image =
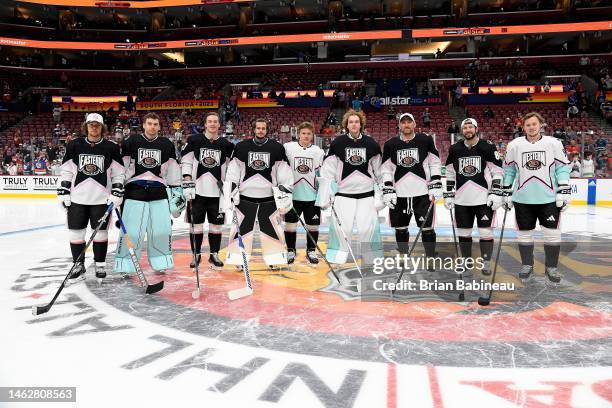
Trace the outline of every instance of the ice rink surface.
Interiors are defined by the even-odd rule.
[[[53,200],[2,199],[0,209],[0,245],[3,263],[0,278],[0,307],[3,323],[0,386],[76,387],[76,403],[53,403],[53,407],[195,406],[210,407],[466,407],[595,408],[612,407],[612,208],[573,206],[562,217],[563,244],[560,268],[565,278],[557,289],[544,285],[541,235],[536,250],[536,279],[526,287],[515,277],[520,263],[516,249],[513,213],[508,218],[497,280],[515,284],[514,292],[495,294],[489,308],[477,306],[478,291],[466,292],[466,303],[433,296],[408,296],[401,301],[362,298],[350,285],[338,286],[322,261],[315,267],[306,263],[302,249],[294,266],[277,271],[268,270],[255,252],[251,265],[255,293],[250,297],[230,302],[226,292],[244,285],[243,275],[233,267],[214,272],[201,264],[202,292],[199,301],[190,297],[196,281],[189,265],[188,226],[181,220],[174,220],[175,271],[155,275],[144,260],[143,266],[150,282],[165,281],[165,289],[156,295],[144,295],[136,282],[112,274],[99,286],[89,268],[87,281],[65,289],[50,312],[34,318],[30,307],[48,302],[71,266],[70,253],[63,212]],[[439,204],[436,210],[436,229],[440,241],[448,243],[452,238],[448,212]],[[354,281],[355,271],[351,264],[337,267],[343,283]],[[393,253],[392,230],[384,225],[385,249]],[[118,232],[113,226],[110,234],[109,261],[115,248]],[[0,402],[0,406],[41,407],[41,403],[14,403]],[[325,246],[325,224],[319,241]],[[490,280],[475,271],[473,278]],[[411,241],[417,232],[411,227]],[[87,266],[93,261],[89,252]]]

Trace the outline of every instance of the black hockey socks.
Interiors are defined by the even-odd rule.
[[[85,242],[80,243],[76,243],[76,244],[71,242],[70,245],[73,261],[74,262],[76,262],[78,258],[81,253],[85,248],[86,245]]]
[[[490,261],[491,259],[492,254],[494,245],[494,239],[482,239],[482,237],[479,241],[479,244],[482,258],[486,261]]]
[[[288,249],[293,250],[295,251],[296,245],[296,240],[297,232],[295,231],[285,231],[284,233],[285,237],[285,241]]]
[[[473,241],[472,237],[461,237],[460,235],[459,240],[460,256],[464,258],[471,258],[472,256],[472,245]]]
[[[197,254],[200,254],[203,241],[204,234],[202,233],[193,233],[195,234],[190,234],[190,238],[191,246],[192,250]]]
[[[408,229],[396,229],[395,232],[396,240],[398,248],[399,253],[403,255],[404,254],[408,254],[409,248],[409,243],[408,245],[409,237],[409,233]]]
[[[93,244],[94,261],[97,262],[105,262],[107,253],[108,245],[108,241],[102,241],[98,242],[94,241]]]
[[[316,247],[316,244],[318,240],[319,235],[319,231],[310,231],[309,230],[310,234],[314,240],[314,242],[311,240],[309,236],[307,236],[307,251],[314,251]]]
[[[560,252],[560,245],[558,244],[546,245],[545,243],[544,247],[545,257],[545,267],[552,267],[556,268],[558,265],[559,256]]]
[[[210,251],[212,253],[218,253],[220,249],[222,235],[219,233],[213,233],[209,232],[208,235]],[[200,238],[199,245],[197,253],[200,253],[200,251],[202,243],[203,234],[200,234]],[[196,235],[196,241],[197,239],[197,233]]]
[[[526,265],[533,266],[534,264],[534,244],[523,244],[519,243],[519,249],[521,260],[522,265]]]
[[[436,234],[434,230],[422,230],[422,237],[423,245],[425,249],[425,253],[427,257],[435,257],[436,238]]]

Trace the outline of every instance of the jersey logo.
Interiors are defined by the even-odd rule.
[[[304,157],[296,157],[294,160],[294,170],[301,174],[308,174],[312,172],[313,166],[313,160],[312,158]]]
[[[205,167],[210,168],[217,167],[220,163],[221,151],[212,149],[202,148],[200,150],[200,164]]]
[[[319,219],[319,216],[315,214],[312,218],[312,220],[316,220]]]
[[[88,176],[94,176],[102,173],[104,168],[104,156],[100,155],[80,154],[79,157],[79,165],[78,170],[84,174]]]
[[[486,215],[482,215],[484,216],[481,218],[481,220],[486,221],[490,220],[489,219]]]
[[[482,167],[481,166],[481,156],[469,156],[467,157],[459,157],[459,173],[466,177],[471,177],[481,172]]]
[[[522,166],[527,169],[532,171],[538,170],[544,166],[546,162],[546,151],[532,151],[530,152],[522,152]]]
[[[555,217],[552,215],[548,217],[547,220],[547,221],[551,221],[553,222],[555,221]]]
[[[345,150],[345,161],[350,164],[354,166],[358,166],[364,164],[366,161],[366,148],[349,148],[348,146]]]
[[[161,150],[154,149],[138,148],[138,154],[137,163],[143,167],[150,169],[157,167],[161,165]]]
[[[248,166],[257,171],[260,171],[269,168],[270,160],[270,152],[249,152],[248,161]]]
[[[417,148],[410,148],[406,149],[402,149],[397,151],[397,165],[408,168],[412,167],[420,162],[419,157],[419,153]]]

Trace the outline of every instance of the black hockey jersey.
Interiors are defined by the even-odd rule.
[[[454,144],[450,147],[448,156],[446,162],[446,173],[447,181],[455,181],[456,186],[455,203],[461,205],[470,206],[486,204],[488,192],[490,189],[493,178],[501,181],[503,174],[501,158],[494,144],[490,142],[480,139],[474,146],[470,147],[462,140]]]
[[[110,193],[112,184],[118,183],[123,184],[125,177],[125,169],[122,163],[119,146],[113,142],[103,139],[94,144],[88,142],[86,137],[81,137],[70,141],[67,145],[61,168],[61,181],[71,182],[71,201],[78,204],[91,205],[105,204]]]
[[[283,145],[271,139],[267,139],[263,144],[256,144],[252,138],[240,142],[235,147],[232,159],[229,163],[225,181],[239,186],[240,195],[256,198],[273,197],[272,186],[282,185],[291,191],[293,187],[293,173],[288,163]]]
[[[383,182],[393,182],[398,197],[414,197],[428,194],[428,183],[432,180],[440,179],[440,172],[441,162],[433,138],[423,133],[416,133],[411,140],[405,141],[400,137],[395,137],[385,142],[383,149],[383,163],[382,168]]]
[[[210,140],[205,135],[200,134],[191,136],[182,151],[181,165],[182,175],[190,175],[196,184],[196,194],[201,196],[210,197],[219,197],[221,193],[218,184],[219,181],[224,181],[226,169],[234,150],[234,145],[225,138],[219,138],[215,140]]]
[[[146,199],[161,199],[167,197],[165,187],[175,187],[181,184],[180,168],[177,162],[175,147],[169,139],[159,136],[152,140],[148,140],[143,134],[131,137],[122,144],[122,156],[127,170],[126,193],[126,198],[145,199],[138,191],[154,187],[163,188],[157,193],[161,197],[151,197],[149,193]]]
[[[321,177],[331,182],[335,182],[338,189],[337,193],[344,194],[362,194],[374,191],[374,185],[379,183],[381,179],[381,166],[382,160],[380,147],[374,139],[366,135],[361,135],[358,139],[354,139],[348,135],[342,135],[335,138],[331,144],[320,171]]]

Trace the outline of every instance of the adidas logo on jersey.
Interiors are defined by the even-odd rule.
[[[422,215],[419,219],[419,221],[422,221],[420,222],[424,221],[424,217]]]
[[[482,220],[487,221],[490,219],[485,215],[482,215],[484,216],[480,219]]]
[[[547,220],[548,221],[554,221],[552,222],[556,221],[555,217],[552,215],[548,217]]]
[[[320,219],[319,218],[319,216],[317,215],[315,215],[311,218],[314,220]]]

